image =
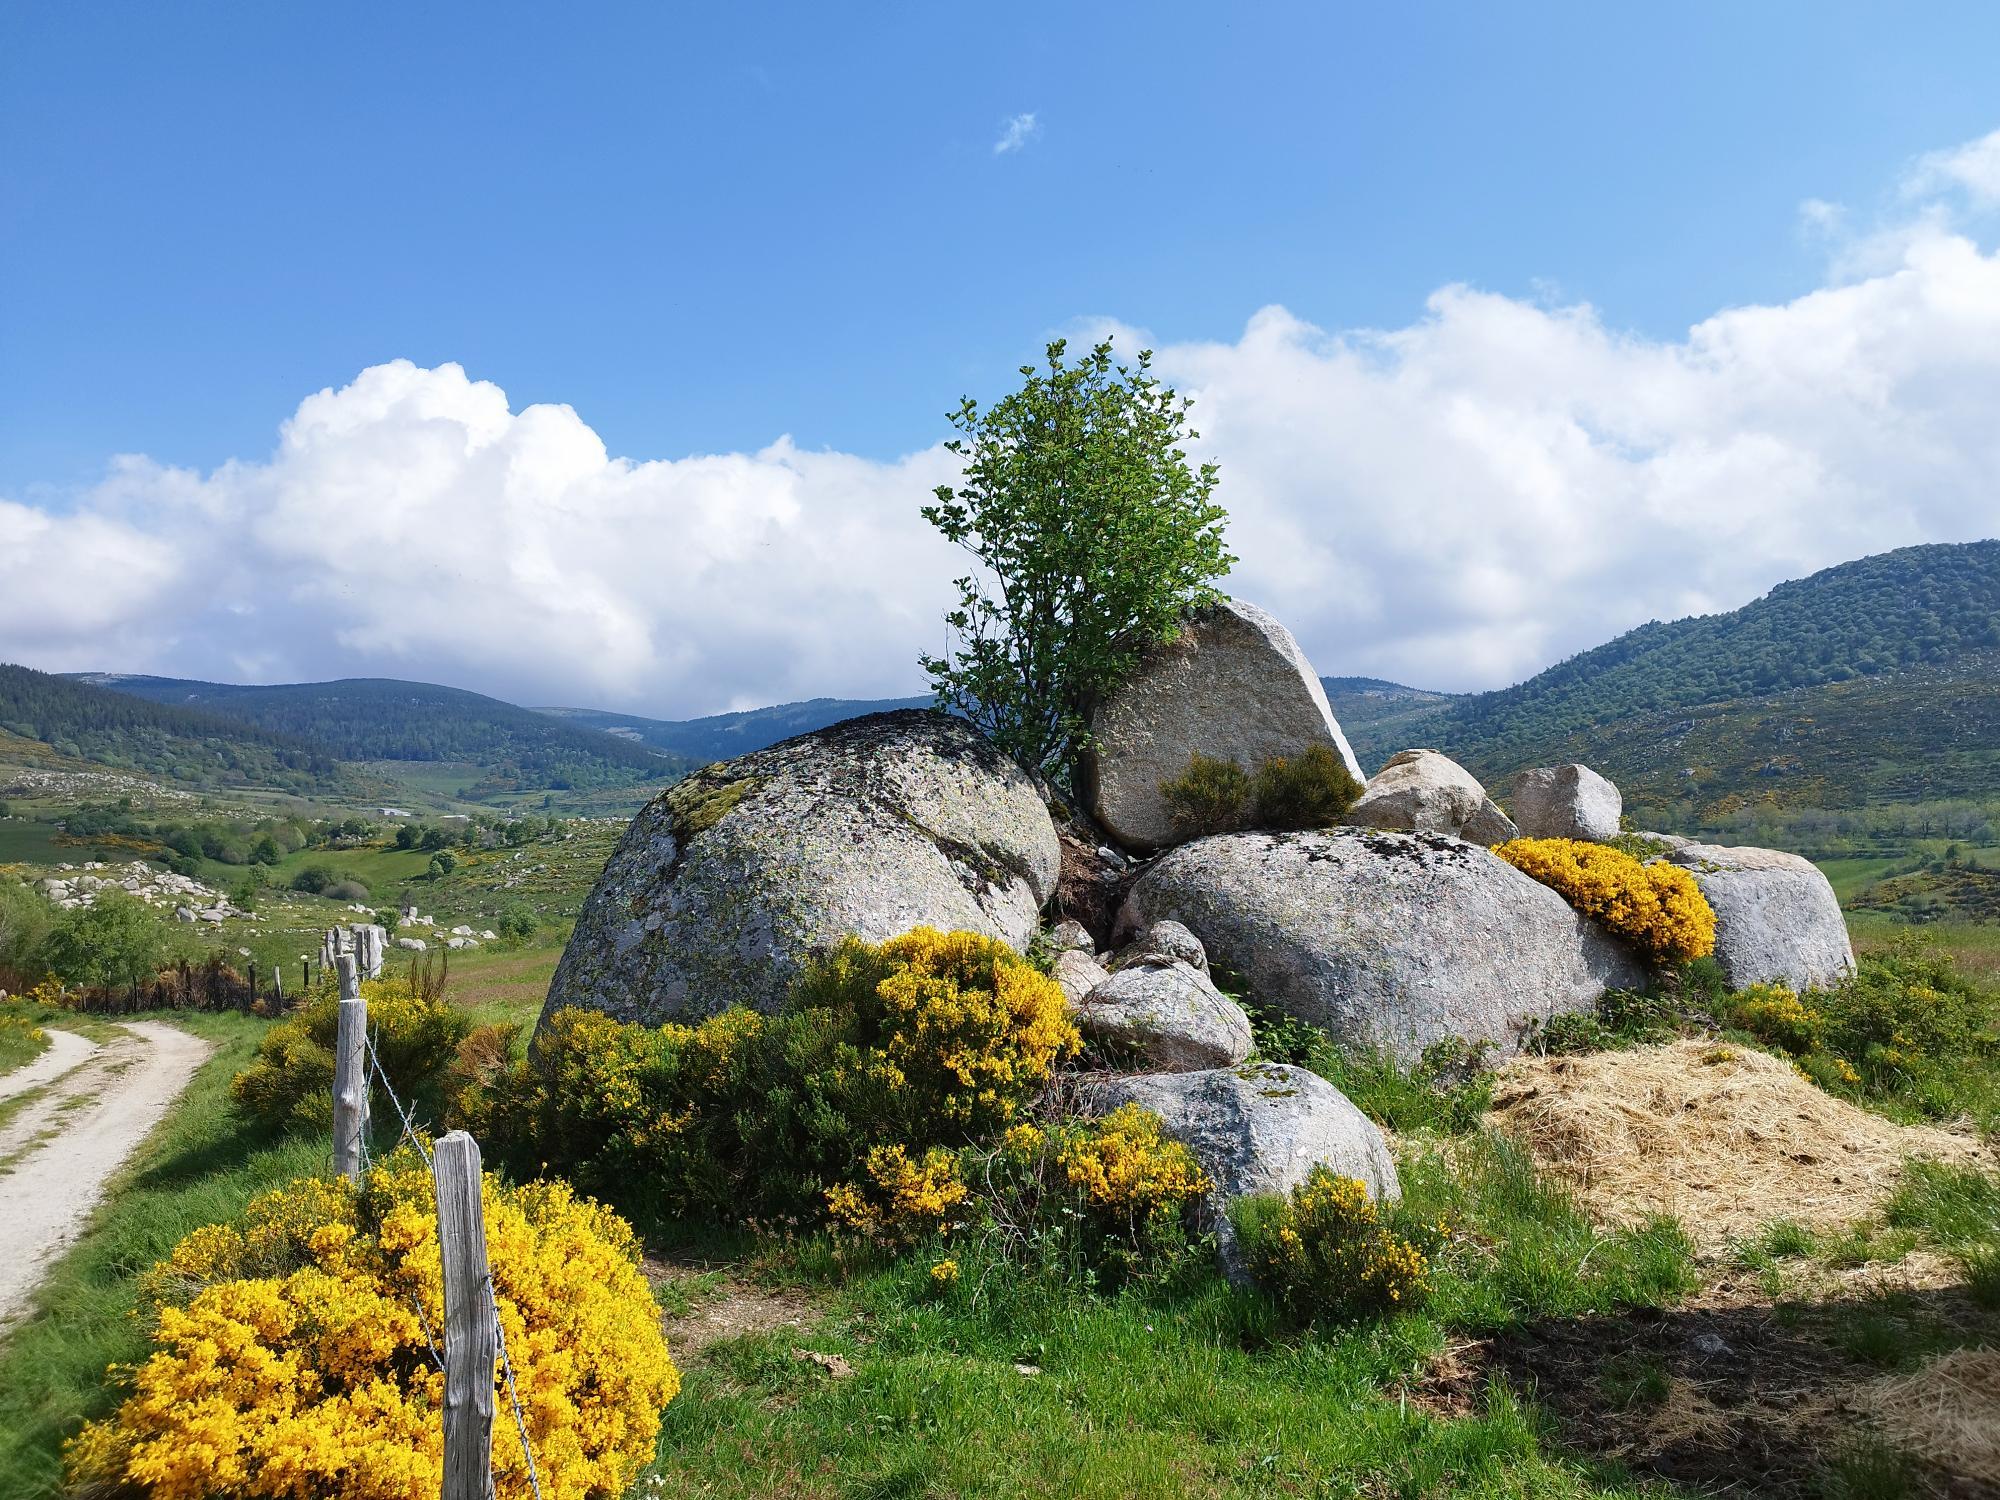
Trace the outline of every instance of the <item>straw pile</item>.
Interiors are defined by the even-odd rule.
[[[1788,1219],[1816,1229],[1841,1227],[1868,1214],[1894,1186],[1909,1157],[1998,1166],[1994,1153],[1972,1138],[1933,1128],[1900,1126],[1823,1092],[1781,1059],[1753,1050],[1688,1039],[1662,1045],[1568,1057],[1516,1057],[1501,1070],[1489,1123],[1524,1143],[1539,1164],[1571,1185],[1587,1209],[1604,1221],[1630,1223],[1662,1211],[1677,1216],[1698,1246],[1709,1247],[1754,1234],[1775,1219]]]
[[[1891,1377],[1873,1384],[1864,1402],[1897,1446],[1926,1459],[1955,1476],[2000,1486],[2000,1350],[1978,1349],[1952,1352],[1909,1374]]]

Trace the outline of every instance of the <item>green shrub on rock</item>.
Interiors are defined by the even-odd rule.
[[[1161,784],[1160,790],[1177,831],[1188,839],[1252,828],[1289,832],[1334,826],[1357,801],[1363,790],[1331,747],[1314,744],[1296,756],[1267,758],[1251,774],[1233,761],[1194,753],[1184,774]]]
[[[1189,839],[1240,830],[1248,826],[1252,815],[1250,777],[1236,762],[1194,753],[1184,774],[1162,784],[1160,788],[1176,830]]]

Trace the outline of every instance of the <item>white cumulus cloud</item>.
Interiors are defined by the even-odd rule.
[[[1595,308],[1445,286],[1406,327],[1325,331],[1274,305],[1228,342],[1155,344],[1157,369],[1195,398],[1202,456],[1218,460],[1239,569],[1230,587],[1289,621],[1320,668],[1458,690],[1503,685],[1643,621],[1737,606],[1785,578],[1891,546],[2000,534],[2000,257],[1922,205],[1887,259],[1787,302],[1729,308],[1664,341],[1624,333]],[[444,681],[510,697],[683,715],[815,695],[883,696],[920,690],[916,653],[944,644],[941,614],[964,562],[916,513],[955,462],[940,446],[889,461],[774,442],[759,451],[663,460],[615,456],[569,406],[512,407],[503,391],[451,364],[429,369],[396,360],[303,399],[268,456],[198,472],[124,456],[94,486],[51,503],[0,496],[0,656],[58,669],[89,667],[262,681],[374,674]]]

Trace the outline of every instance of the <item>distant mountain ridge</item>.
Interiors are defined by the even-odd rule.
[[[669,721],[592,709],[548,707],[535,712],[649,746],[654,749],[704,762],[726,760],[853,717],[897,709],[930,706],[934,701],[930,695],[882,700],[851,700],[820,698],[683,721]]]
[[[693,768],[694,762],[591,730],[568,725],[504,701],[452,687],[387,679],[345,679],[319,683],[242,685],[126,674],[92,673],[73,679],[120,695],[196,711],[315,747],[329,758],[344,761],[464,762],[479,769],[484,790],[565,789],[628,785],[673,779]]]

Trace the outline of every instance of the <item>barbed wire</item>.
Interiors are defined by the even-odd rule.
[[[518,1392],[490,1267],[484,1276],[484,1287],[492,1313],[496,1348],[500,1359],[514,1424],[527,1468],[530,1488],[535,1500],[542,1500],[537,1468]],[[380,1083],[402,1126],[402,1140],[416,1149],[428,1167],[434,1168],[433,1157],[415,1122],[413,1114],[396,1093],[379,1058],[372,1032],[363,1032],[371,1077]],[[445,1368],[419,1297],[411,1297],[433,1359],[441,1371]],[[369,1161],[366,1129],[361,1133],[364,1171]]]

